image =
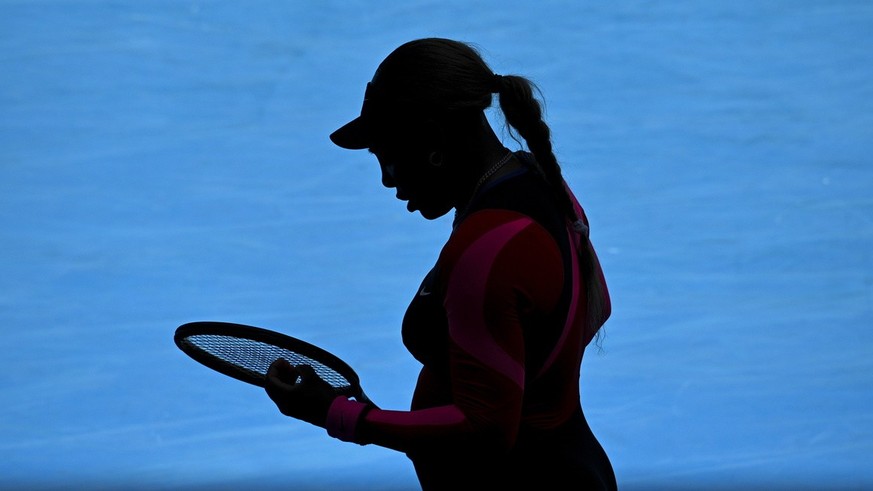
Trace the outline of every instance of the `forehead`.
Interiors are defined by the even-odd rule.
[[[428,130],[423,115],[405,111],[387,111],[382,113],[376,118],[371,119],[370,134],[371,148],[375,147],[383,149],[387,147],[407,147],[416,146],[424,141]]]

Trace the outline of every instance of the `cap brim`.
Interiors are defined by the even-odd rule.
[[[370,147],[370,135],[363,117],[359,116],[344,125],[339,129],[330,134],[330,140],[338,146],[352,150],[360,150]]]

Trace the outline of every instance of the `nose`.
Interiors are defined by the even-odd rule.
[[[394,166],[389,164],[389,165],[381,165],[382,177],[382,185],[388,188],[392,188],[396,187],[396,183],[394,173]]]

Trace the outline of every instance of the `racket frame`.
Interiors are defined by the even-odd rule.
[[[245,369],[227,362],[186,340],[192,336],[215,336],[228,337],[262,343],[293,352],[317,362],[338,373],[350,383],[349,387],[342,388],[334,387],[338,395],[351,397],[361,402],[371,404],[371,400],[363,393],[358,375],[350,366],[337,356],[317,346],[285,334],[262,328],[236,323],[216,321],[196,321],[183,324],[177,328],[174,335],[174,341],[178,348],[199,363],[225,375],[256,386],[265,387],[266,376],[256,371]]]

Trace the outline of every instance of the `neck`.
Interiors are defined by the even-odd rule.
[[[463,210],[471,200],[476,190],[491,180],[505,173],[508,163],[496,171],[494,171],[481,182],[484,175],[506,156],[508,150],[496,135],[485,117],[483,112],[480,123],[474,131],[467,131],[460,147],[459,162],[456,178],[457,186],[454,202],[456,210]]]

